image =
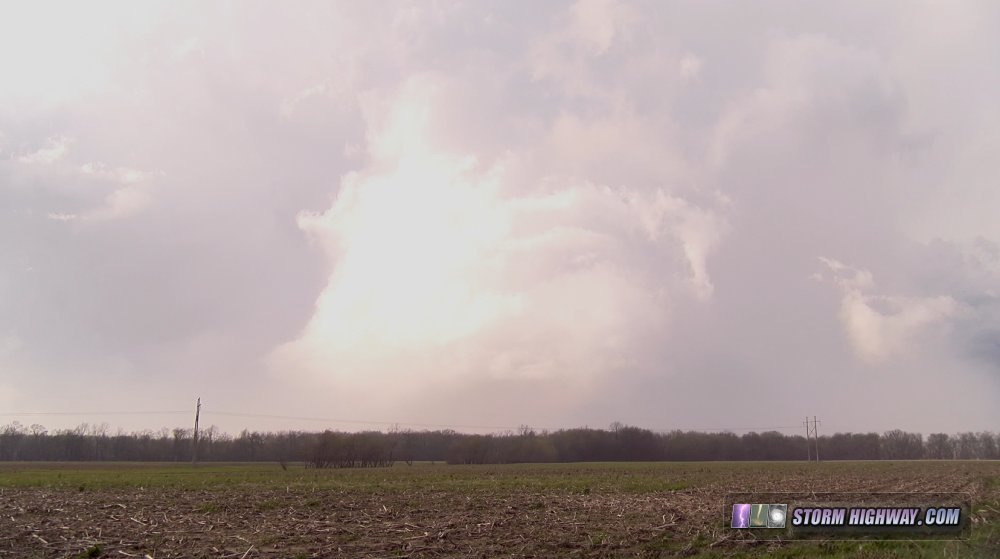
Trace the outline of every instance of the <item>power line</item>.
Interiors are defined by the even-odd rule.
[[[113,411],[69,412],[1,412],[0,416],[44,416],[48,415],[55,416],[67,416],[71,415],[86,416],[121,415],[159,415],[188,414],[190,411],[182,410],[170,410],[166,411]]]
[[[319,422],[381,425],[402,425],[422,427],[479,429],[514,430],[521,427],[490,425],[444,424],[400,421],[364,420],[321,417],[298,416],[222,411],[210,411],[206,413],[225,416],[271,419],[295,420]],[[688,428],[674,428],[664,431],[666,432],[675,430],[708,432],[719,431],[761,431],[785,429],[797,429],[798,426],[783,425],[785,426],[753,427]],[[566,429],[566,427],[559,427],[533,426],[531,427],[552,431]]]
[[[377,425],[404,425],[422,427],[451,428],[484,429],[516,429],[516,427],[491,425],[470,425],[448,424],[440,424],[413,422],[393,421],[358,420],[318,417],[294,416],[267,414],[258,414],[237,412],[217,411],[208,410],[208,414],[227,416],[257,418],[309,421],[317,422],[334,423],[366,424]]]
[[[268,419],[363,425],[404,426],[445,429],[516,430],[521,426],[497,425],[450,424],[399,421],[371,420],[255,413],[227,411],[215,411],[208,407],[205,411],[208,415]],[[107,416],[150,415],[189,415],[191,410],[135,410],[133,411],[52,411],[30,412],[0,412],[0,416],[90,416],[94,417]],[[788,425],[749,427],[676,427],[656,430],[664,433],[672,431],[693,432],[758,432],[780,430],[798,429],[802,426]],[[533,428],[551,431],[581,427],[561,427],[533,426]]]
[[[730,431],[762,431],[788,429],[799,429],[801,426],[784,425],[786,426],[756,427],[731,427],[709,428],[674,428],[670,430],[705,432]]]

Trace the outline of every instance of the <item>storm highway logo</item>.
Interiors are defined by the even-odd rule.
[[[961,522],[961,508],[953,507],[931,507],[924,509],[917,507],[888,507],[876,508],[872,507],[858,508],[836,507],[832,508],[796,508],[791,515],[791,526],[959,526]]]

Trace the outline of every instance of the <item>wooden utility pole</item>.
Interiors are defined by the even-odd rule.
[[[197,401],[193,437],[192,465],[197,464],[199,435],[199,427],[200,409],[201,405],[199,396]]]

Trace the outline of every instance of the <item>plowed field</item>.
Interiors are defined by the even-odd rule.
[[[316,470],[293,464],[286,471],[276,465],[50,464],[13,463],[0,465],[0,558],[137,557],[159,559],[184,557],[247,558],[270,557],[512,557],[719,557],[768,556],[805,557],[820,555],[843,557],[1000,557],[1000,461],[941,462],[721,463],[653,463],[460,466],[421,464],[362,470]],[[973,495],[973,536],[966,542],[778,543],[756,542],[725,527],[723,504],[726,492],[771,491],[963,491]]]

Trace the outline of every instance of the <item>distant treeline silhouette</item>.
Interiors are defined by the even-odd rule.
[[[201,431],[196,455],[200,461],[245,461],[302,462],[314,467],[386,467],[396,462],[441,461],[458,464],[608,461],[679,461],[804,460],[807,455],[806,437],[771,431],[738,435],[729,432],[711,433],[676,430],[660,434],[643,428],[614,424],[608,429],[582,428],[537,432],[526,426],[515,432],[490,435],[464,434],[449,430],[419,431],[403,430],[356,432],[261,432],[245,430],[235,437],[212,427]],[[0,428],[0,461],[191,461],[194,441],[191,429],[109,433],[108,425],[87,425],[50,432],[38,424],[27,427],[15,422]],[[1000,459],[1000,436],[989,433],[932,434],[925,438],[920,434],[894,430],[883,433],[839,433],[818,439],[821,460],[994,459]]]

